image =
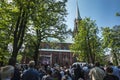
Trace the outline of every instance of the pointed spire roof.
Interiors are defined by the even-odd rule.
[[[81,18],[78,5],[78,0],[77,1],[76,12],[76,19],[80,20]]]

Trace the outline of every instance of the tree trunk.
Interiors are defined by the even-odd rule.
[[[14,36],[13,49],[12,55],[10,59],[9,58],[9,63],[7,64],[12,65],[14,66],[16,64],[16,60],[18,52],[21,47],[23,43],[24,33],[25,35],[25,30],[27,22],[27,15],[25,11],[24,11],[20,13],[18,17],[18,19],[16,23],[16,27],[14,32]],[[22,16],[21,17],[21,15],[22,15]]]
[[[34,58],[33,56],[35,62],[35,66],[36,68],[39,64],[38,57],[39,59],[39,49],[40,43],[39,40],[35,46]]]
[[[42,39],[41,38],[41,31],[37,29],[36,31],[37,35],[37,41],[33,44],[35,44],[35,51],[34,56],[35,66],[38,66],[39,64],[38,57],[39,59],[39,52],[40,44]]]
[[[90,63],[90,60],[88,51],[84,51],[86,52],[86,58],[88,63]]]
[[[40,49],[36,48],[34,55],[35,66],[38,66],[39,62],[38,62],[39,50]]]
[[[15,66],[17,59],[16,61],[18,50],[14,50],[10,59],[9,60],[8,64],[11,65]]]
[[[89,51],[91,63],[93,63],[94,65],[94,60],[93,55],[89,46]]]
[[[87,45],[88,51],[90,58],[91,63],[95,64],[94,63],[94,59],[91,48],[90,44],[89,40],[90,41],[88,36],[87,41]]]
[[[115,64],[118,65],[119,64],[118,61],[118,59],[116,54],[113,49],[113,53]]]

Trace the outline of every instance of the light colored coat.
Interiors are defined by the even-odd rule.
[[[91,79],[92,80],[103,80],[104,76],[105,76],[105,72],[100,68],[99,67],[95,67],[91,69],[89,73],[89,75]]]

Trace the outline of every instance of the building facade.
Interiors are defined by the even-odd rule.
[[[55,64],[61,65],[62,66],[66,66],[70,65],[75,62],[75,60],[73,54],[70,50],[70,45],[73,43],[47,43],[43,42],[41,45],[41,47],[43,48],[39,49],[39,60],[41,64],[48,64],[52,66]]]
[[[64,65],[68,66],[66,65],[71,65],[73,63],[77,61],[73,54],[70,50],[70,45],[73,43],[47,43],[43,42],[41,45],[41,49],[39,49],[39,55],[40,53],[39,58],[40,63],[44,64],[48,64],[52,65],[57,64],[62,65],[66,66]],[[77,2],[76,11],[76,16],[74,22],[73,37],[74,38],[76,34],[77,32],[78,34],[78,30],[79,24],[82,19],[80,15],[78,4],[78,0]]]

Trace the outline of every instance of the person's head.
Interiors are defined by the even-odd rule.
[[[15,66],[16,67],[14,68],[21,69],[21,65],[18,63],[16,63]]]
[[[112,74],[113,72],[113,68],[109,66],[109,67],[106,68],[107,75],[108,74]]]
[[[49,69],[48,68],[46,72],[48,75],[52,75],[52,72],[50,68]]]
[[[70,73],[68,69],[66,69],[65,72],[66,75],[69,75]]]
[[[120,69],[120,65],[118,65],[118,69]]]
[[[10,79],[13,77],[14,73],[14,67],[10,65],[6,65],[8,66],[1,67],[1,72],[0,70],[1,74],[1,79],[7,79],[5,78]]]
[[[99,67],[100,65],[100,63],[99,62],[95,62],[95,66]]]
[[[28,69],[28,65],[26,63],[25,68],[26,69]]]
[[[29,67],[32,68],[34,68],[35,64],[35,62],[34,61],[30,61],[29,63]]]
[[[68,76],[66,75],[62,77],[62,80],[68,80]]]
[[[113,66],[113,63],[112,62],[108,62],[109,67],[110,66]]]

